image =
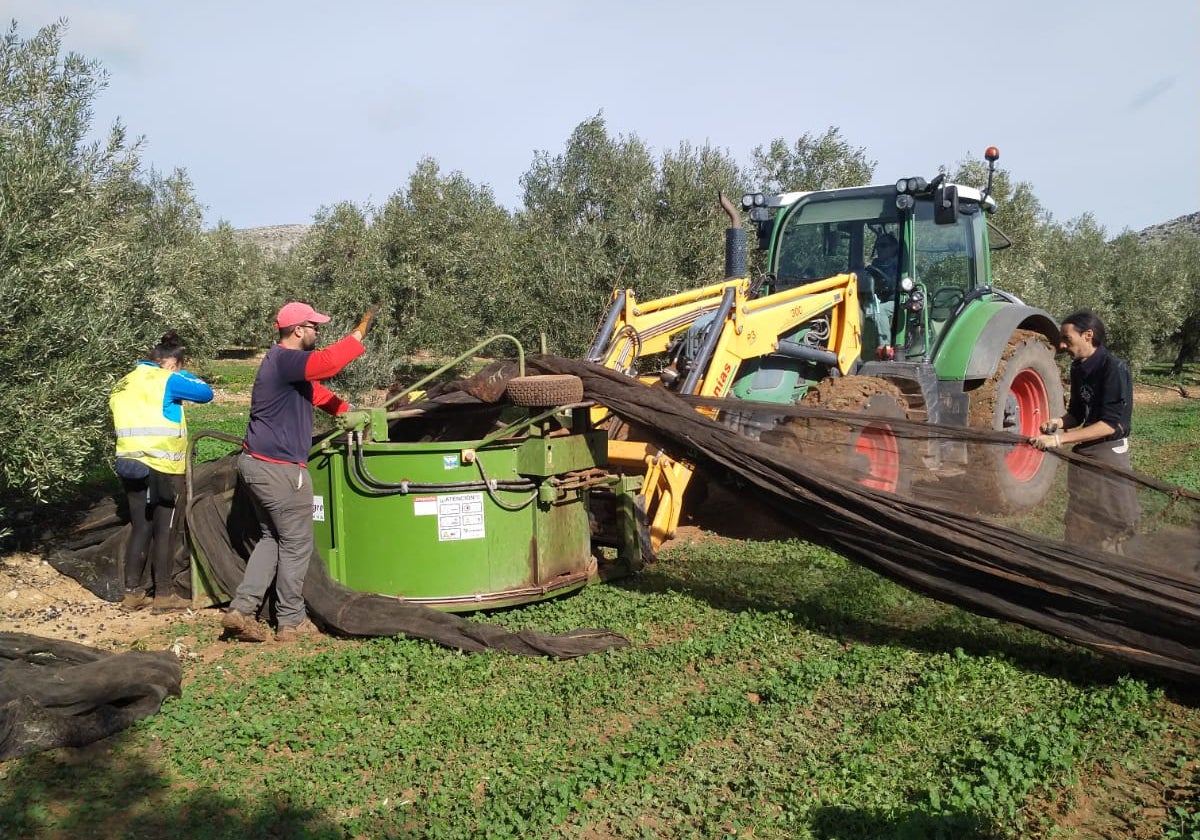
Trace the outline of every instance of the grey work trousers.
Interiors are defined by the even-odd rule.
[[[306,617],[303,596],[303,584],[314,546],[312,524],[313,488],[306,468],[295,464],[282,464],[264,461],[243,453],[238,458],[238,471],[252,499],[261,530],[261,535],[248,560],[243,579],[232,600],[230,607],[245,615],[255,616],[274,578],[277,599],[277,621],[280,628],[299,625]]]

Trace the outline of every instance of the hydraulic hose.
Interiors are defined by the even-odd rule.
[[[537,494],[537,485],[529,479],[496,481],[487,478],[481,459],[477,455],[475,460],[482,480],[457,482],[427,483],[403,481],[397,482],[386,482],[371,474],[365,463],[363,440],[361,431],[356,431],[347,435],[347,446],[354,456],[349,460],[351,478],[357,485],[356,489],[365,494],[378,497],[415,493],[460,492],[485,491],[497,505],[507,510],[520,510],[534,500]],[[501,500],[496,494],[500,490],[511,492],[530,492],[530,497],[514,507]]]

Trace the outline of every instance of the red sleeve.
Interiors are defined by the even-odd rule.
[[[349,410],[350,404],[339,397],[319,382],[312,382],[312,390],[313,405],[334,416],[344,413]]]
[[[331,415],[338,415],[349,410],[350,405],[328,389],[319,381],[333,376],[342,370],[353,360],[365,352],[365,348],[361,342],[351,334],[326,348],[308,354],[304,370],[305,380],[312,382],[312,399],[313,405]]]
[[[306,380],[313,382],[330,378],[340,372],[353,360],[365,352],[365,348],[361,342],[351,334],[325,348],[309,353],[304,371]],[[314,393],[314,405],[316,400]]]

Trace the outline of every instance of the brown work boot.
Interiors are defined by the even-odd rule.
[[[133,590],[126,592],[119,608],[122,612],[134,612],[145,608],[149,606],[151,602],[151,598],[143,591]]]
[[[282,643],[288,643],[306,637],[320,635],[320,631],[311,620],[305,618],[300,624],[291,626],[280,627],[275,634],[275,641]]]
[[[151,609],[153,613],[160,614],[170,612],[187,610],[191,608],[191,601],[177,595],[173,593],[166,596],[154,596],[153,603]]]
[[[270,631],[269,627],[251,617],[245,615],[234,609],[230,608],[224,614],[221,622],[227,636],[249,642],[266,642],[270,637]]]

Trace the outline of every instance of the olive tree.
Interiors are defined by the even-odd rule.
[[[0,344],[0,436],[0,496],[49,499],[66,494],[111,445],[107,416],[108,389],[161,325],[143,327],[144,262],[139,241],[141,217],[149,192],[137,179],[137,145],[128,143],[122,125],[114,125],[104,140],[88,142],[91,103],[106,81],[100,66],[73,53],[60,55],[63,22],[45,27],[29,40],[21,39],[14,22],[0,41],[0,310],[6,313]]]
[[[551,350],[569,355],[585,351],[615,288],[633,288],[643,300],[722,279],[723,230],[729,223],[719,204],[718,194],[738,192],[742,179],[736,164],[726,152],[709,146],[695,147],[685,143],[658,156],[636,135],[611,137],[601,114],[576,126],[561,154],[539,153],[523,178],[524,206],[518,217],[518,262],[525,289],[522,299],[530,302],[521,327],[528,337],[545,330]]]
[[[207,320],[212,333],[212,343],[223,348],[234,347],[261,347],[270,343],[269,328],[275,313],[285,298],[283,290],[293,285],[292,278],[303,275],[292,255],[272,256],[256,245],[239,240],[229,223],[223,221],[199,237],[194,246],[198,254],[192,285],[195,289],[206,290],[215,297],[198,304],[212,316]]]
[[[1184,232],[1171,234],[1160,246],[1163,262],[1179,272],[1183,303],[1181,321],[1176,330],[1164,341],[1165,349],[1173,356],[1172,375],[1178,376],[1182,374],[1185,363],[1200,360],[1200,235]]]
[[[644,286],[657,244],[654,240],[656,168],[650,149],[635,135],[611,137],[601,114],[576,126],[562,153],[537,152],[531,167],[522,178],[525,205],[518,215],[518,261],[526,280],[523,298],[529,303],[516,329],[530,341],[543,331],[552,350],[569,356],[583,353],[614,286]]]
[[[741,172],[736,162],[726,151],[706,145],[698,147],[682,142],[676,149],[665,152],[660,158],[654,220],[656,241],[646,289],[638,291],[645,297],[669,294],[720,280],[724,273],[724,232],[732,223],[720,206],[719,197],[723,194],[737,206],[743,188]]]
[[[1140,241],[1136,235],[1128,232],[1112,240],[1089,213],[1062,225],[1046,224],[1036,283],[1045,296],[1032,300],[1060,317],[1076,309],[1093,309],[1108,326],[1108,343],[1136,371],[1154,359],[1158,347],[1178,336],[1190,313],[1195,311],[1195,282],[1191,267],[1178,261],[1178,245]]]
[[[874,173],[876,161],[867,159],[864,147],[855,148],[841,135],[840,128],[830,127],[821,135],[805,133],[790,144],[783,138],[776,138],[765,146],[754,147],[750,169],[750,183],[754,189],[769,193],[779,193],[796,190],[819,190],[868,184]]]
[[[496,202],[490,187],[475,184],[458,171],[443,176],[435,160],[427,157],[419,162],[405,189],[395,191],[376,217],[374,226],[383,254],[389,277],[386,301],[396,342],[407,351],[425,350],[447,355],[464,351],[488,335],[512,329],[515,314],[525,307],[514,259],[512,215]]]

